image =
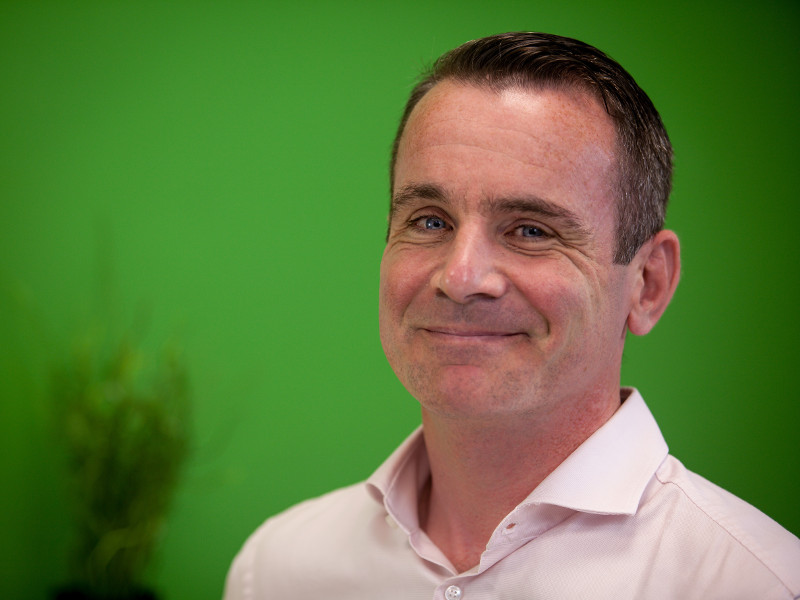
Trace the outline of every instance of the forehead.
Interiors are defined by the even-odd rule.
[[[560,204],[598,203],[613,196],[616,167],[615,153],[616,133],[611,119],[596,99],[580,92],[547,89],[535,91],[513,87],[498,91],[445,80],[436,85],[413,110],[399,144],[395,171],[394,190],[409,184],[436,184],[460,196],[517,196],[533,194]]]

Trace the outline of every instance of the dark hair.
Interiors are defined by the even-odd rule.
[[[496,35],[468,42],[442,55],[413,89],[407,103],[393,144],[390,173],[392,189],[399,142],[410,114],[422,97],[440,81],[450,80],[500,91],[509,88],[580,90],[590,93],[602,103],[614,122],[617,134],[617,226],[614,262],[628,264],[642,245],[663,228],[667,202],[671,190],[672,148],[659,114],[646,94],[620,65],[599,50],[578,40],[545,33],[515,32]]]

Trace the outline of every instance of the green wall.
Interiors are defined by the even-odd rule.
[[[800,404],[793,373],[798,367],[797,169],[800,5],[796,2],[544,2],[459,0],[448,2],[201,2],[0,2],[0,498],[0,597],[44,598],[47,589],[63,580],[70,533],[60,459],[47,427],[46,365],[68,349],[70,339],[97,320],[100,272],[113,272],[112,304],[118,329],[147,321],[144,343],[153,350],[171,336],[181,340],[192,373],[195,445],[150,579],[171,599],[218,599],[229,562],[245,538],[264,518],[301,499],[366,477],[418,421],[417,407],[395,379],[382,356],[377,334],[377,276],[385,224],[388,150],[402,104],[419,69],[443,51],[470,38],[507,30],[543,30],[578,37],[605,49],[632,72],[660,109],[676,148],[675,188],[668,222],[684,243],[684,276],[673,304],[652,335],[628,342],[623,380],[642,389],[675,454],[696,471],[733,491],[800,534],[800,455],[796,441]]]

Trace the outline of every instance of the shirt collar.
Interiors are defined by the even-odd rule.
[[[367,482],[367,489],[373,498],[384,505],[390,517],[408,534],[419,529],[418,508],[418,500],[420,491],[430,476],[430,472],[421,425],[407,438],[372,475]]]
[[[655,420],[638,391],[632,388],[623,388],[621,392],[622,404],[612,417],[596,431],[555,469],[518,507],[517,511],[544,504],[567,508],[577,511],[601,514],[634,514],[647,485],[658,467],[667,456],[668,448]],[[383,503],[389,514],[407,534],[419,528],[417,509],[418,493],[430,474],[421,427],[411,434],[374,473],[367,482],[367,488],[376,501]]]
[[[631,388],[623,388],[620,393],[624,401],[611,418],[597,430],[537,486],[521,505],[548,504],[570,508],[577,511],[604,514],[634,514],[649,481],[668,453],[668,447],[652,414],[638,391]]]

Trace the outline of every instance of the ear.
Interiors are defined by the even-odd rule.
[[[642,246],[632,261],[636,269],[631,308],[627,321],[628,328],[634,335],[645,335],[655,326],[671,300],[678,283],[680,274],[680,245],[676,234],[668,230],[662,230]]]

